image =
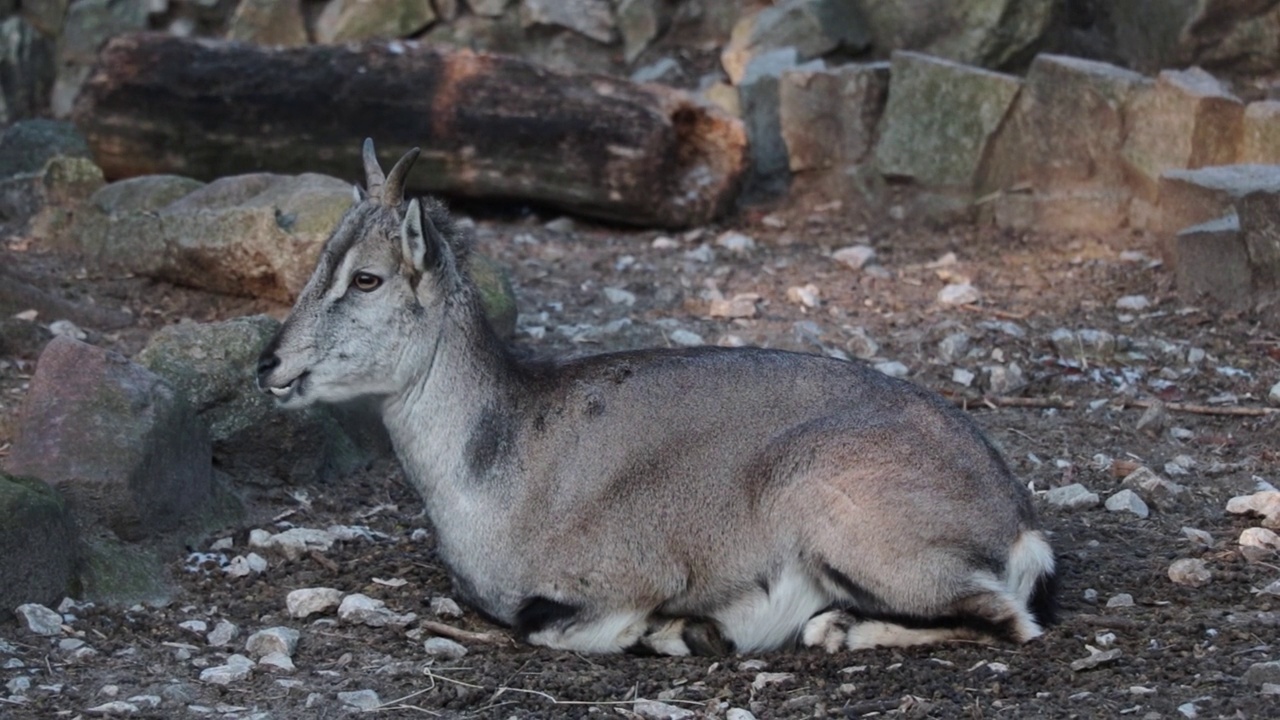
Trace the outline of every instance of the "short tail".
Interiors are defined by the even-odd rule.
[[[1051,547],[1040,531],[1026,530],[1021,533],[1011,549],[1006,571],[1006,587],[1011,594],[1024,605],[1041,628],[1054,624],[1057,618],[1057,577],[1055,573],[1055,558]]]

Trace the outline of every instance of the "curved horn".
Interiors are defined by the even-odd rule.
[[[370,196],[379,196],[385,180],[384,175],[377,160],[373,142],[371,138],[366,138],[363,144],[362,155],[366,178],[366,187]]]
[[[404,192],[404,182],[412,166],[420,153],[419,147],[414,147],[398,160],[391,170],[387,177],[382,196],[383,202],[389,206],[396,207],[402,203]]]

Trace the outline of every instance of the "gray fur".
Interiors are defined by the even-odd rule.
[[[1040,533],[1030,497],[968,417],[935,395],[859,364],[801,354],[755,349],[648,350],[529,365],[510,356],[490,331],[465,269],[470,247],[434,201],[391,204],[371,195],[348,210],[287,322],[263,355],[258,383],[290,407],[369,396],[381,399],[383,416],[406,474],[422,497],[437,534],[439,552],[468,603],[538,643],[587,651],[615,651],[638,645],[681,655],[694,618],[743,650],[772,649],[797,638],[832,649],[966,637],[1029,639],[1041,631],[1028,609],[1032,587],[1053,574],[1052,556]],[[362,271],[383,279],[378,289],[365,293],[351,284]],[[867,623],[856,638],[859,621],[890,618],[918,629]],[[922,631],[935,618],[946,631]],[[833,607],[842,615],[810,618]]]

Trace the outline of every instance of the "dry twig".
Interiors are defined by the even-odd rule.
[[[423,629],[436,635],[459,641],[467,641],[488,644],[506,645],[511,643],[510,638],[502,634],[474,632],[458,628],[439,622],[427,620],[422,620],[419,624]]]

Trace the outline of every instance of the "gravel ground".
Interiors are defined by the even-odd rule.
[[[1261,409],[1280,378],[1280,339],[1277,320],[1179,304],[1152,241],[1139,235],[1071,239],[1000,233],[985,229],[931,230],[845,218],[840,209],[795,202],[772,213],[749,212],[734,226],[671,235],[589,225],[528,214],[479,221],[479,248],[510,266],[522,313],[516,342],[532,354],[579,353],[697,342],[758,345],[866,358],[964,403],[1042,499],[1041,512],[1061,558],[1063,622],[1024,648],[970,644],[829,654],[811,650],[718,658],[593,657],[519,646],[464,607],[459,618],[441,599],[451,594],[419,502],[391,462],[339,483],[267,492],[244,525],[215,534],[170,563],[180,591],[166,607],[70,608],[69,632],[52,639],[0,624],[0,717],[39,718],[126,714],[133,717],[330,718],[374,708],[384,716],[486,718],[664,717],[757,718],[860,717],[1275,717],[1280,687],[1280,641],[1280,597],[1262,590],[1280,578],[1280,554],[1261,552],[1246,560],[1236,539],[1262,519],[1225,512],[1228,499],[1280,481],[1280,414],[1205,415],[1206,409]],[[67,293],[133,307],[140,325],[96,341],[133,353],[156,326],[184,317],[212,320],[269,308],[138,280],[87,277],[64,285]],[[1079,483],[1105,501],[1141,466],[1185,488],[1174,496],[1142,490],[1151,514],[1054,506],[1044,491]],[[339,619],[332,609],[301,619],[289,616],[286,595],[313,586],[366,595],[404,616],[381,628]],[[256,669],[223,685],[210,681],[253,632],[280,625],[300,633],[290,670]],[[251,529],[367,527],[335,545],[290,559],[277,550],[250,547]],[[12,438],[12,416],[31,371],[31,363],[11,358],[0,364],[0,449]],[[0,253],[30,276],[60,278],[76,273],[66,260],[8,248]],[[1202,559],[1211,579],[1197,588],[1172,582],[1168,567],[1179,559]],[[462,657],[427,654],[433,621],[467,650]],[[858,270],[831,257],[833,251],[861,243],[875,248],[876,260]],[[266,560],[266,571],[235,578],[224,571],[227,560],[253,551]],[[941,290],[968,283],[980,299],[964,306],[938,302]],[[207,635],[225,620],[239,629],[227,645],[212,645]],[[1213,545],[1187,538],[1187,527],[1206,532]]]

